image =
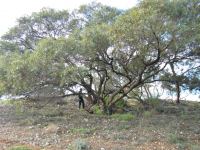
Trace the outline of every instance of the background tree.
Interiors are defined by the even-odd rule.
[[[169,69],[165,71],[164,76],[165,80],[168,79],[168,82],[164,81],[163,86],[171,90],[175,89],[177,95],[176,102],[180,104],[180,97],[181,89],[197,90],[199,88],[192,88],[190,83],[194,80],[199,84],[199,80],[197,68],[199,68],[199,59],[198,52],[200,47],[199,44],[199,29],[198,31],[199,25],[199,12],[200,8],[197,0],[188,1],[184,0],[182,1],[178,1],[166,2],[165,7],[160,11],[169,17],[171,22],[173,23],[175,28],[174,32],[169,33],[174,37],[173,45],[170,48],[170,52],[171,54],[170,59]]]
[[[45,8],[43,8],[40,12],[36,13],[32,13],[31,16],[26,16],[22,17],[17,20],[17,25],[12,28],[4,35],[2,37],[3,42],[1,44],[3,45],[7,43],[11,45],[13,45],[17,46],[19,51],[24,51],[25,49],[34,50],[36,46],[38,41],[44,38],[53,38],[55,39],[59,37],[67,36],[72,30],[75,23],[74,21],[70,20],[70,16],[69,12],[65,10],[63,11],[57,11],[53,9]],[[9,49],[12,50],[14,49]]]

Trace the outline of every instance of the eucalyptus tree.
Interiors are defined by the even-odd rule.
[[[2,37],[3,39],[1,49],[5,51],[6,44],[8,44],[11,48],[7,50],[13,51],[21,49],[23,52],[22,54],[18,53],[16,60],[23,61],[25,55],[29,55],[26,58],[26,63],[17,64],[21,67],[25,68],[24,72],[27,72],[27,76],[22,75],[21,72],[12,72],[21,78],[17,80],[20,84],[11,83],[12,85],[18,87],[18,90],[11,88],[14,92],[25,93],[29,91],[33,91],[42,87],[50,85],[54,88],[64,91],[68,90],[75,93],[71,88],[76,85],[84,86],[91,100],[96,103],[97,99],[96,94],[92,88],[94,84],[91,79],[94,74],[91,74],[92,70],[91,62],[94,58],[97,49],[103,49],[108,47],[107,36],[99,34],[104,32],[107,24],[113,22],[115,17],[119,14],[117,9],[93,3],[92,5],[86,6],[81,6],[79,12],[73,13],[74,17],[66,12],[68,11],[57,11],[50,9],[44,9],[38,13],[34,13],[30,16],[18,19],[19,25],[10,30],[7,34]],[[83,15],[90,14],[94,18],[88,18],[87,23],[80,18],[82,12]],[[19,67],[13,65],[13,66],[8,67],[7,72],[12,68],[14,69]],[[84,28],[79,28],[77,22],[82,24]],[[25,80],[26,76],[31,78],[31,80]],[[99,27],[95,23],[98,19]],[[28,44],[23,38],[31,42]],[[80,11],[84,8],[89,7],[84,11]],[[25,89],[24,84],[30,87]],[[96,41],[99,45],[94,45]],[[12,76],[14,81],[17,79]],[[13,29],[17,29],[15,31],[13,34]],[[98,48],[94,46],[100,46]],[[31,53],[27,52],[31,50]]]
[[[180,103],[181,89],[186,90],[184,89],[197,90],[198,92],[198,86],[200,82],[199,73],[198,69],[200,66],[199,52],[200,48],[199,41],[200,43],[200,34],[199,30],[200,24],[199,25],[200,19],[199,14],[200,8],[200,4],[198,0],[192,0],[190,1],[185,0],[177,1],[165,2],[164,8],[159,11],[168,17],[173,24],[175,30],[169,34],[174,36],[174,44],[170,48],[169,54],[171,54],[169,58],[170,59],[169,68],[168,70],[165,70],[164,75],[160,79],[164,79],[163,86],[170,90],[175,91],[177,96],[176,101],[178,103]]]
[[[123,14],[124,11],[116,8],[104,5],[100,4],[102,3],[93,2],[87,5],[82,5],[77,9],[72,12],[72,15],[75,22],[75,19],[78,24],[78,27],[81,29],[87,26],[94,25],[102,24],[103,23],[108,24],[112,24],[112,22],[114,22],[119,15]]]
[[[82,87],[86,93],[89,101],[93,104],[103,105],[104,110],[111,109],[118,102],[133,93],[137,96],[138,89],[156,81],[166,82],[169,86],[173,87],[174,83],[185,85],[185,87],[198,88],[198,85],[193,83],[199,76],[199,68],[185,70],[184,76],[180,76],[175,67],[179,65],[186,66],[193,63],[199,59],[199,32],[196,32],[195,37],[189,35],[183,36],[185,34],[198,29],[199,24],[196,20],[199,16],[196,10],[190,15],[187,13],[180,17],[182,20],[176,19],[179,15],[179,10],[176,10],[174,3],[177,2],[175,5],[184,4],[184,9],[187,5],[193,7],[192,3],[185,5],[186,1],[181,1],[143,0],[138,6],[126,11],[121,11],[114,8],[95,3],[82,6],[71,14],[66,11],[55,11],[51,9],[45,9],[38,13],[34,13],[30,16],[21,18],[18,25],[9,31],[2,39],[1,49],[5,51],[15,51],[8,53],[2,57],[0,68],[0,86],[2,91],[13,92],[19,94],[36,91],[47,86],[61,92],[63,97],[67,91],[77,94],[73,87]],[[15,50],[22,50],[24,53],[19,53]],[[191,19],[196,23],[191,23]],[[172,71],[168,71],[170,66]],[[191,73],[196,78],[192,78]]]
[[[70,20],[70,14],[69,12],[65,10],[61,11],[57,11],[53,9],[47,8],[43,8],[40,12],[36,12],[31,14],[30,16],[26,16],[22,17],[17,20],[17,24],[13,27],[5,34],[2,37],[3,43],[2,41],[1,45],[7,44],[10,45],[14,45],[18,47],[20,51],[24,51],[25,49],[34,50],[37,43],[40,39],[47,38],[53,38],[55,39],[59,37],[66,36],[71,32],[75,23],[74,21]],[[12,48],[9,49],[12,50]]]

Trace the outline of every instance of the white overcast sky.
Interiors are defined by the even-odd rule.
[[[15,25],[16,21],[16,19],[20,17],[25,15],[29,15],[33,12],[38,12],[41,8],[46,7],[53,8],[61,10],[63,9],[72,10],[75,8],[77,8],[81,5],[83,4],[87,4],[95,0],[3,0],[1,1],[0,10],[0,36],[6,32],[7,32],[9,28]],[[137,4],[137,0],[96,0],[96,2],[100,2],[107,5],[116,7],[122,9],[127,9],[132,7]]]

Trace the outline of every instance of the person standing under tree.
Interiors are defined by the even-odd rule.
[[[82,87],[79,92],[79,109],[81,108],[81,104],[83,109],[85,108],[85,105],[82,93]]]

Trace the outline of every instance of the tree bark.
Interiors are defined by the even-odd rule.
[[[174,79],[172,80],[175,80],[176,96],[176,103],[179,104],[180,102],[180,92],[181,94],[180,84],[177,78],[177,75],[174,68],[174,65],[171,61],[170,66]]]
[[[181,94],[180,86],[178,81],[176,81],[176,95],[177,93],[176,98],[176,103],[179,104],[180,102],[180,92]]]

